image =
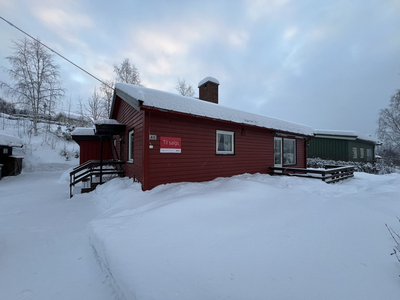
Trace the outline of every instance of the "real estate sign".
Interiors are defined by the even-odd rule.
[[[181,138],[179,137],[160,137],[160,153],[181,153]]]

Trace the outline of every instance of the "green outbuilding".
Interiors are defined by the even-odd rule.
[[[353,131],[323,130],[315,130],[315,137],[310,140],[308,145],[307,154],[307,158],[317,158],[341,161],[366,162],[374,162],[375,156],[375,146],[379,144],[378,140],[369,135]]]

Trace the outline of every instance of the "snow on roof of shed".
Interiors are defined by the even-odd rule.
[[[213,82],[219,85],[219,81],[216,78],[208,76],[208,77],[205,78],[198,83],[198,87],[199,87],[205,83],[209,81]]]
[[[259,115],[238,110],[201,100],[189,97],[185,97],[180,95],[148,88],[133,85],[124,83],[116,83],[115,88],[126,94],[136,100],[141,101],[143,106],[188,114],[197,116],[243,124],[266,128],[309,136],[314,135],[314,131],[311,127]]]
[[[88,136],[95,135],[95,128],[80,127],[76,127],[71,133],[71,135],[78,136]]]
[[[340,130],[326,130],[316,129],[315,132],[316,135],[325,135],[329,136],[346,137],[368,141],[376,143],[380,142],[375,138],[370,135],[354,131]]]
[[[22,147],[24,143],[23,140],[17,137],[2,133],[0,133],[0,145],[4,146],[13,147]]]
[[[119,122],[114,119],[102,119],[98,120],[95,120],[94,123],[96,125],[105,125],[103,124],[112,125],[122,125]]]

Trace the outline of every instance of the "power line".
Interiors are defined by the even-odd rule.
[[[11,26],[15,28],[40,44],[48,49],[52,52],[59,56],[68,62],[87,74],[110,88],[114,88],[110,86],[109,85],[90,73],[71,61],[62,55],[46,45],[39,40],[33,37],[29,34],[10,22],[2,17],[1,15],[0,18]]]

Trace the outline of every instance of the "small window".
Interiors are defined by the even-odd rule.
[[[364,157],[364,148],[360,148],[360,159],[363,159]]]
[[[134,130],[130,130],[128,134],[128,162],[133,163],[134,153]]]
[[[367,149],[367,161],[372,161],[372,149]]]
[[[3,154],[8,154],[8,148],[3,148]]]
[[[352,150],[353,155],[353,159],[357,159],[357,147],[353,147]]]
[[[223,155],[230,154],[234,154],[234,132],[217,130],[216,135],[216,154],[225,154]]]
[[[295,165],[296,163],[296,140],[294,139],[286,139],[286,137],[283,141],[283,161],[284,165]]]

